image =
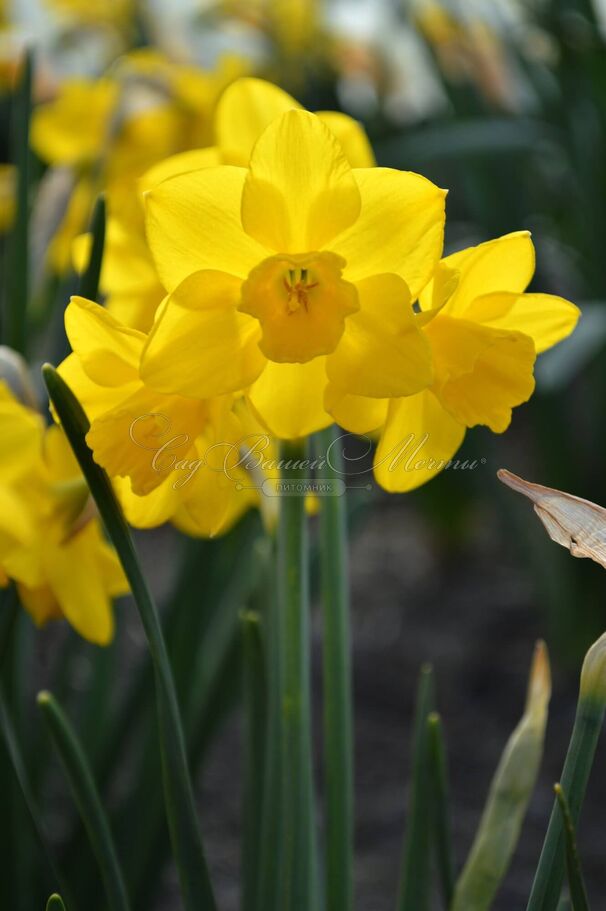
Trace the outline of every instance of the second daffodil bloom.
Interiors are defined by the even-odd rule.
[[[278,438],[297,438],[327,426],[333,420],[323,405],[328,378],[358,395],[398,397],[416,393],[432,381],[430,347],[414,317],[412,302],[429,280],[439,259],[443,236],[445,193],[420,175],[381,168],[351,168],[335,135],[316,115],[293,109],[276,118],[262,133],[252,151],[249,167],[224,166],[195,171],[165,181],[147,195],[148,238],[161,281],[168,292],[143,353],[140,376],[158,391],[203,399],[244,389],[254,411],[267,429]]]
[[[160,393],[143,383],[139,375],[139,361],[147,336],[121,323],[98,304],[75,296],[66,309],[65,326],[73,351],[58,369],[81,402],[92,425],[86,438],[96,460],[110,475],[127,518],[135,527],[151,527],[170,521],[191,535],[210,536],[226,531],[258,498],[244,470],[239,465],[225,471],[226,451],[237,462],[238,442],[245,434],[242,422],[234,411],[232,394],[205,400]]]
[[[61,429],[55,426],[45,429],[41,416],[18,402],[0,382],[0,419],[2,445],[0,449],[0,585],[15,581],[21,603],[38,625],[63,616],[85,638],[97,644],[108,644],[113,634],[112,597],[128,593],[128,586],[115,553],[105,540],[90,499],[88,489]]]
[[[536,356],[571,334],[580,315],[576,305],[550,294],[525,293],[535,271],[534,249],[529,232],[520,231],[446,257],[420,296],[420,310],[416,318],[431,346],[434,364],[434,380],[429,388],[409,398],[393,397],[384,401],[357,399],[334,387],[328,394],[336,420],[352,431],[370,432],[381,428],[375,460],[375,476],[382,487],[393,492],[405,492],[422,485],[442,470],[460,447],[468,427],[485,425],[498,434],[508,429],[514,407],[528,401],[534,390],[533,370]]]

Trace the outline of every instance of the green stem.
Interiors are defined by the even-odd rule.
[[[287,492],[281,496],[278,529],[277,568],[278,611],[280,615],[279,644],[282,667],[280,703],[282,716],[281,811],[283,822],[283,870],[285,891],[280,911],[315,911],[314,810],[310,694],[310,634],[308,576],[308,541],[304,493]],[[295,462],[306,458],[307,446],[302,443],[284,443],[281,449],[281,459]],[[284,480],[300,481],[302,473],[295,468],[284,472]]]
[[[281,911],[285,879],[282,800],[281,786],[283,757],[282,742],[283,719],[282,712],[283,664],[281,648],[281,638],[282,612],[278,603],[276,584],[270,585],[266,614],[268,622],[264,639],[266,662],[267,701],[266,706],[266,743],[264,763],[261,832],[259,855],[258,887],[256,908],[260,911]],[[277,561],[275,542],[272,555]]]
[[[329,483],[337,480],[341,486],[343,475],[343,454],[335,426],[317,434],[317,457],[325,460],[320,473],[323,480],[328,481],[330,488],[321,500],[320,521],[320,546],[323,628],[324,726],[324,753],[326,808],[326,839],[325,874],[327,911],[350,911],[353,904],[353,815],[354,791],[351,641],[348,574],[346,500],[344,492]]]
[[[256,911],[257,905],[263,795],[263,781],[265,754],[265,728],[266,686],[263,647],[259,614],[249,610],[241,615],[243,646],[243,684],[246,721],[246,774],[244,786],[244,835],[242,855],[243,882],[242,903],[243,911]]]
[[[214,911],[216,906],[199,831],[192,784],[187,761],[185,741],[174,681],[157,609],[140,568],[133,541],[107,476],[94,461],[85,440],[90,425],[79,403],[67,385],[50,365],[44,365],[43,374],[48,390],[64,430],[95,500],[101,517],[121,562],[143,625],[154,670],[166,808],[171,838],[186,911]]]
[[[570,814],[567,798],[560,784],[556,784],[554,789],[562,818],[566,848],[566,862],[569,890],[574,911],[589,911],[589,904],[576,841],[575,827]]]
[[[577,825],[604,717],[605,708],[601,701],[581,696],[578,705],[573,730],[561,778],[561,786],[567,796],[572,822]],[[557,911],[565,870],[563,822],[560,810],[556,799],[553,809],[526,911]]]
[[[19,85],[14,98],[13,125],[13,159],[17,169],[16,212],[10,247],[11,259],[9,273],[10,277],[7,330],[7,344],[19,352],[25,353],[27,338],[27,314],[29,287],[29,195],[31,175],[31,155],[29,145],[29,138],[31,111],[32,77],[32,54],[28,51],[25,55],[22,66]]]
[[[105,888],[109,907],[113,911],[129,911],[130,906],[108,821],[102,806],[88,762],[73,728],[61,708],[49,692],[41,692],[38,696],[38,703],[69,780],[72,791],[98,863]]]

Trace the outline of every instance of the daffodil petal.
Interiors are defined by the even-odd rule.
[[[17,587],[20,603],[23,607],[30,615],[36,625],[40,627],[52,619],[57,619],[61,617],[61,612],[56,599],[52,591],[48,586],[30,587],[22,583],[18,583]]]
[[[119,386],[131,382],[136,378],[140,354],[146,338],[144,334],[120,324],[104,308],[93,302],[77,296],[72,297],[65,313],[65,325],[67,336],[74,351],[80,359],[84,370],[92,380],[106,386]]]
[[[329,383],[325,396],[325,407],[333,417],[336,423],[350,432],[360,435],[372,433],[384,425],[387,415],[389,400],[359,396],[350,394],[341,388]]]
[[[93,421],[86,438],[96,461],[113,477],[130,477],[134,494],[144,496],[160,485],[172,470],[176,461],[189,457],[196,437],[204,425],[207,417],[207,409],[201,401],[162,394],[142,385],[140,390],[108,412]]]
[[[327,357],[327,374],[330,381],[353,395],[381,398],[399,397],[416,393],[431,383],[433,378],[430,347],[426,338],[416,324],[407,286],[397,275],[388,274],[369,277],[357,283],[360,309],[347,318],[344,333],[334,353]]]
[[[459,421],[469,427],[484,423],[495,432],[502,432],[510,425],[512,408],[528,400],[534,390],[533,370],[536,354],[533,340],[525,334],[503,329],[495,329],[465,320],[440,315],[427,329],[435,359],[439,366],[435,387],[442,403]]]
[[[282,439],[294,439],[302,437],[328,426],[332,423],[332,419],[324,407],[324,392],[327,383],[325,357],[318,357],[304,364],[296,364],[268,362],[260,376],[250,388],[248,394],[248,400],[261,422],[275,436]]]
[[[253,150],[242,196],[242,224],[246,232],[262,244],[279,253],[302,253],[318,250],[355,221],[360,211],[360,195],[351,169],[336,138],[316,116],[301,110],[290,110],[274,120],[261,135]]]
[[[47,556],[45,568],[49,584],[62,612],[71,625],[86,639],[100,645],[107,645],[113,637],[114,624],[110,596],[108,592],[97,550],[100,532],[92,522],[86,527],[61,547],[54,548]]]
[[[249,162],[254,145],[261,134],[272,121],[288,110],[297,109],[301,107],[293,98],[273,83],[253,77],[246,77],[237,80],[225,89],[217,105],[215,113],[215,122],[216,141],[226,163],[247,167]]]
[[[7,396],[6,400],[0,400],[0,471],[3,484],[7,484],[27,475],[36,461],[40,459],[43,436],[43,423],[40,415]]]
[[[72,352],[58,367],[58,372],[78,399],[90,421],[99,415],[109,410],[122,400],[135,392],[140,385],[139,376],[133,376],[132,380],[120,386],[107,386],[94,382],[85,371],[80,358]],[[55,410],[51,408],[53,415],[56,420]]]
[[[443,470],[461,445],[465,434],[465,427],[450,415],[431,391],[426,390],[416,395],[391,401],[385,425],[375,454],[374,469],[375,478],[381,487],[390,492],[408,492],[426,483]]]
[[[146,495],[140,496],[134,493],[129,480],[125,478],[113,478],[113,485],[127,521],[135,528],[152,528],[164,524],[171,519],[179,507],[180,501],[180,495],[174,487],[176,478],[171,474],[163,480],[161,484]]]
[[[344,257],[347,263],[344,277],[351,281],[386,272],[396,273],[405,280],[414,300],[429,281],[441,255],[445,217],[445,192],[426,179],[416,174],[383,168],[357,169],[353,172],[362,197],[362,207],[358,220],[329,244],[330,249]]]
[[[524,294],[504,293],[485,294],[475,299],[466,312],[466,318],[497,329],[515,330],[530,336],[533,340],[538,354],[552,347],[572,333],[581,315],[580,309],[570,302],[554,295],[536,293]]]
[[[349,163],[352,168],[370,168],[376,165],[374,154],[367,135],[362,125],[353,118],[343,112],[333,111],[319,111],[316,115],[329,129],[338,140]]]
[[[174,291],[152,329],[141,361],[141,376],[146,383],[161,391],[199,398],[205,398],[243,389],[259,376],[265,361],[258,348],[260,332],[258,322],[250,316],[237,312],[236,307],[239,300],[240,282],[236,277],[212,271],[204,271],[192,274]]]
[[[147,234],[149,243],[162,284],[170,293],[188,276],[198,270],[215,269],[245,278],[254,266],[268,255],[267,250],[242,230],[240,211],[246,170],[229,166],[209,168],[180,175],[166,180],[146,194]]]
[[[141,194],[151,190],[167,179],[204,168],[219,166],[224,163],[219,149],[214,146],[202,149],[191,149],[166,158],[151,167],[139,180],[138,188]]]
[[[50,478],[54,481],[63,481],[75,479],[79,479],[84,483],[78,463],[62,428],[57,425],[52,425],[45,431],[43,444],[44,460],[46,464]]]
[[[442,261],[446,266],[460,273],[458,284],[447,305],[448,315],[467,316],[466,311],[476,297],[496,292],[512,292],[520,294],[525,291],[533,276],[535,268],[535,251],[529,231],[515,232],[448,256]]]

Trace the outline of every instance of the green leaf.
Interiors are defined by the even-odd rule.
[[[66,911],[64,903],[60,895],[55,893],[49,897],[46,906],[46,911]]]
[[[102,194],[97,199],[93,213],[91,224],[91,245],[88,263],[81,277],[78,292],[80,296],[92,301],[99,302],[99,285],[104,251],[106,227],[106,207],[105,198]]]
[[[44,826],[42,814],[38,806],[21,751],[19,742],[5,701],[4,694],[0,691],[0,728],[23,798],[31,819],[36,837],[47,863],[55,883],[61,888],[63,894],[68,895],[68,890],[56,865],[50,849],[50,841]]]
[[[130,906],[120,866],[117,857],[109,824],[100,799],[88,762],[73,728],[60,706],[50,693],[43,691],[37,697],[38,704],[63,765],[94,853],[96,857],[104,884],[109,906],[112,911],[129,911]]]
[[[434,712],[428,716],[428,746],[434,828],[434,841],[445,908],[450,908],[454,891],[454,869],[447,766],[442,722],[439,715]]]
[[[436,123],[411,133],[411,131],[378,141],[375,145],[378,163],[383,166],[402,168],[404,162],[426,169],[428,163],[485,157],[524,155],[533,150],[539,141],[544,142],[553,135],[547,126],[539,122],[521,118],[514,120],[510,118],[488,117],[481,118],[474,117]]]
[[[521,720],[509,739],[493,778],[478,830],[465,865],[456,885],[452,911],[486,911],[491,907],[495,894],[505,875],[518,842],[527,807],[535,786],[542,756],[548,704],[551,690],[548,656],[544,643],[538,643],[532,664],[526,706]]]
[[[94,461],[85,439],[90,425],[81,406],[67,385],[51,365],[44,365],[43,375],[52,401],[67,437],[96,503],[101,517],[118,555],[131,588],[146,636],[155,676],[160,744],[162,759],[165,801],[170,833],[186,911],[214,911],[216,905],[200,836],[181,720],[172,672],[156,607],[140,568],[133,541],[107,475]]]
[[[6,343],[15,350],[25,353],[27,341],[27,315],[29,291],[29,223],[31,167],[31,155],[29,143],[29,137],[32,101],[32,86],[33,56],[28,50],[24,57],[18,86],[14,98],[12,130],[13,150],[12,158],[17,168],[16,210],[14,225],[10,237],[10,268],[6,271],[9,278],[6,335]]]
[[[571,902],[573,911],[589,911],[589,904],[577,847],[575,829],[565,793],[561,785],[557,783],[554,788],[563,823],[566,849],[566,865]]]
[[[430,889],[431,819],[431,798],[429,772],[428,718],[435,708],[434,678],[431,666],[425,665],[421,670],[418,689],[414,728],[412,773],[406,832],[397,907],[399,911],[425,911],[429,906]]]

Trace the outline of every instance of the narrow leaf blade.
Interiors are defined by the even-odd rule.
[[[456,884],[451,911],[488,911],[508,868],[517,844],[528,804],[534,789],[542,756],[548,704],[551,690],[549,663],[545,644],[538,642],[532,664],[526,708],[521,720],[509,739],[495,773],[477,832],[464,868]]]
[[[434,680],[432,667],[427,665],[422,668],[419,682],[414,727],[412,776],[407,825],[404,847],[397,911],[425,911],[428,907],[430,891],[430,830],[431,802],[428,769],[428,718],[435,706]]]
[[[192,783],[187,761],[185,741],[174,681],[157,609],[140,568],[132,537],[106,474],[94,461],[85,439],[89,422],[80,404],[64,381],[51,365],[45,364],[42,369],[44,379],[56,412],[96,503],[101,517],[118,555],[130,585],[146,636],[155,674],[166,811],[185,907],[189,911],[214,911],[216,905],[199,830]]]
[[[43,692],[38,695],[38,704],[64,768],[75,800],[97,861],[105,887],[109,908],[113,911],[129,911],[130,907],[126,889],[108,821],[104,810],[87,760],[74,729],[60,706],[50,693]]]

